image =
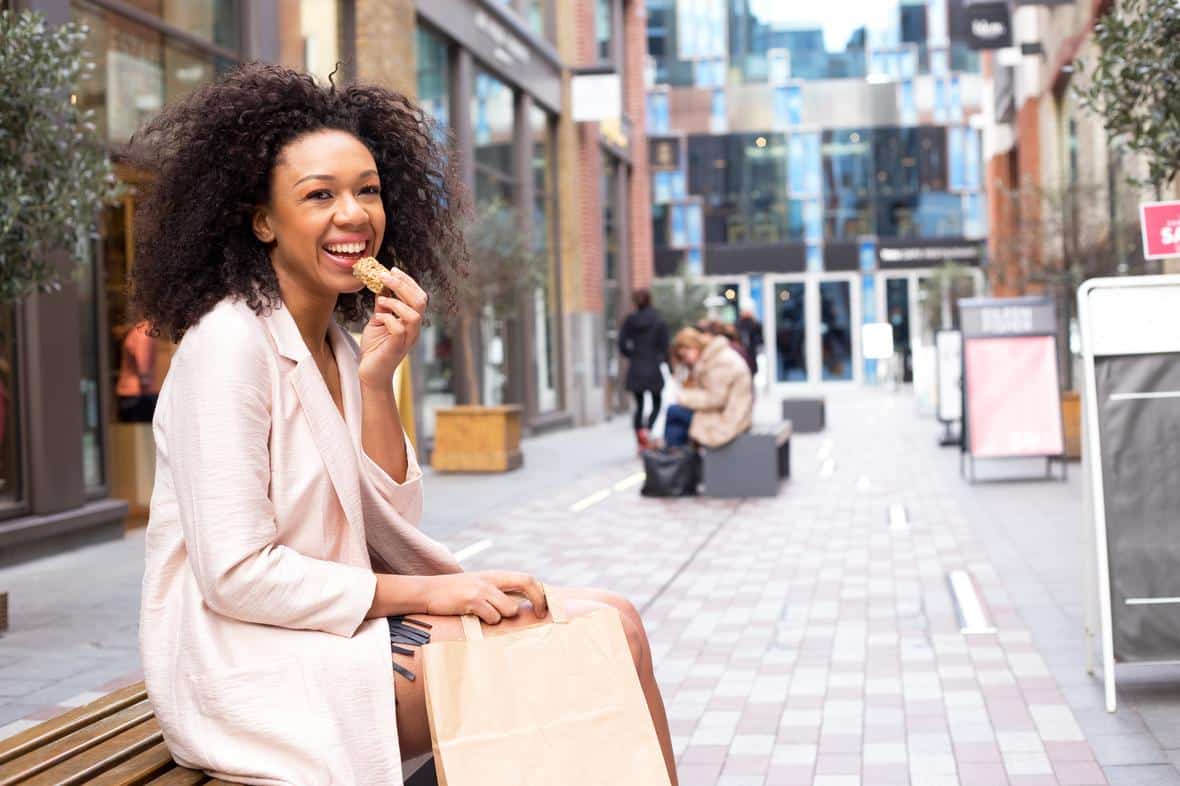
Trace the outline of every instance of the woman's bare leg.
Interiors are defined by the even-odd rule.
[[[594,590],[562,589],[567,614],[572,617],[581,616],[608,605],[619,609],[640,680],[652,715],[673,786],[678,785],[665,712],[655,679],[645,633],[633,606],[619,596]],[[418,675],[418,680],[411,682],[398,675],[394,676],[399,740],[402,759],[408,760],[431,751],[431,742],[424,690],[423,669],[420,654],[416,647],[414,656],[393,655],[394,661]],[[430,623],[432,641],[462,640],[464,636],[459,617],[411,616]],[[537,624],[549,618],[537,618],[530,604],[524,602],[518,617],[506,618],[497,626],[484,626],[485,635],[494,636]]]

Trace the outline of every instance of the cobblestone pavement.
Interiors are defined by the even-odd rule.
[[[1180,748],[1180,694],[1177,675],[1158,672],[1130,678],[1113,717],[1101,709],[1101,686],[1086,674],[1081,639],[1081,491],[1079,482],[965,484],[957,475],[957,453],[938,448],[935,424],[915,417],[909,396],[864,389],[829,397],[829,430],[793,439],[792,477],[775,500],[642,500],[634,484],[640,466],[633,458],[597,464],[563,483],[546,476],[550,488],[443,537],[456,549],[483,548],[465,562],[469,568],[510,567],[532,571],[551,583],[601,586],[625,593],[645,612],[673,730],[683,784],[863,786],[1180,784],[1174,763]],[[113,594],[121,608],[96,600],[93,615],[60,627],[61,663],[44,652],[8,650],[20,632],[0,640],[0,702],[0,723],[60,706],[62,690],[89,691],[116,677],[93,666],[127,667],[133,635],[142,537],[85,551],[85,563],[123,566]],[[948,586],[948,572],[960,569],[971,574],[996,633],[963,636]],[[62,595],[76,604],[86,591],[47,584],[37,614],[51,614]],[[45,579],[60,581],[70,558],[63,555],[20,570],[46,570]],[[910,526],[891,530],[887,509],[904,504]],[[90,659],[85,674],[69,671],[80,646]],[[565,451],[578,451],[578,433],[570,433]],[[0,737],[27,722],[0,727]],[[95,659],[95,652],[110,653],[110,663]],[[80,577],[96,575],[74,564]]]

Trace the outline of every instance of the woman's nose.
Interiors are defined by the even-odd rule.
[[[335,219],[338,224],[353,225],[359,223],[365,223],[367,220],[367,215],[363,207],[355,197],[354,195],[346,193],[341,196],[337,203],[337,207],[335,215]]]

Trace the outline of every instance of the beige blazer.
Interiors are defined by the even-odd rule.
[[[357,344],[335,323],[329,336],[340,370],[345,416],[339,412],[288,310],[281,308],[261,318],[242,302],[223,300],[183,337],[162,389],[154,421],[157,467],[148,528],[140,620],[140,646],[149,697],[176,761],[224,779],[254,784],[402,784],[388,627],[385,619],[363,620],[373,600],[377,572],[435,574],[461,570],[446,548],[417,530],[422,510],[421,471],[410,448],[406,482],[396,484],[362,449]]]
[[[744,359],[732,347],[725,336],[714,336],[706,346],[691,371],[695,387],[686,387],[679,393],[679,403],[694,411],[689,433],[691,438],[703,446],[713,448],[722,446],[750,428],[752,420],[753,400],[752,377]]]

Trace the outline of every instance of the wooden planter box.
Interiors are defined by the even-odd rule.
[[[509,471],[520,467],[524,461],[520,450],[521,432],[521,407],[516,405],[499,406],[459,406],[437,410],[433,450],[430,465],[438,472],[456,472],[485,473]]]
[[[1082,450],[1081,443],[1081,402],[1079,393],[1072,391],[1064,391],[1061,395],[1063,424],[1064,428],[1065,456],[1070,459],[1080,459]]]

